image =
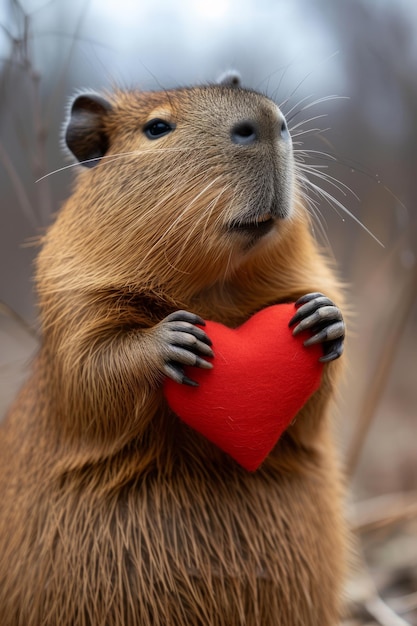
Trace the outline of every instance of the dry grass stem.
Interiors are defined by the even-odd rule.
[[[38,225],[35,213],[34,214],[33,208],[20,177],[7,152],[0,142],[0,161],[3,165],[13,186],[22,211],[33,227],[37,227]]]
[[[417,492],[411,492],[409,493],[398,493],[381,496],[364,502],[355,504],[353,513],[350,520],[352,529],[357,533],[364,533],[399,524],[417,517]]]
[[[4,302],[0,300],[0,314],[3,314],[8,317],[12,319],[27,333],[33,338],[39,341],[39,337],[37,332],[30,324],[8,305]]]
[[[416,264],[411,280],[405,285],[402,296],[389,323],[389,327],[386,332],[386,340],[382,343],[381,352],[376,369],[370,380],[367,392],[359,418],[346,456],[346,466],[348,475],[352,476],[356,469],[367,434],[386,386],[388,379],[400,341],[406,327],[407,320],[415,303],[417,296],[417,266]]]

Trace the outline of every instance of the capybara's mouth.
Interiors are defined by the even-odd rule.
[[[246,221],[234,220],[229,226],[229,231],[238,232],[251,237],[252,238],[260,238],[269,233],[273,226],[275,221],[271,214],[272,213],[266,213]]]

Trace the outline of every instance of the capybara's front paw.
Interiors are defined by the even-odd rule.
[[[212,343],[205,331],[197,326],[205,326],[204,320],[198,316],[186,311],[179,310],[169,315],[160,322],[156,329],[163,359],[163,373],[176,382],[193,386],[199,385],[184,374],[184,365],[199,367],[206,369],[212,369],[213,364],[201,357],[214,357],[211,347]]]
[[[296,313],[290,321],[289,326],[294,326],[293,332],[294,336],[303,331],[308,330],[313,331],[314,335],[304,342],[305,346],[322,343],[324,355],[319,360],[323,362],[328,362],[339,358],[343,352],[345,333],[345,325],[341,311],[331,300],[321,293],[309,293],[297,300],[296,306],[299,307]]]

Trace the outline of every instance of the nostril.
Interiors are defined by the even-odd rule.
[[[282,138],[286,140],[289,139],[290,136],[287,124],[284,118],[281,123],[280,130],[280,134]]]
[[[246,145],[253,143],[258,139],[258,133],[256,125],[250,121],[243,121],[234,125],[231,131],[231,137],[233,142],[237,144]]]

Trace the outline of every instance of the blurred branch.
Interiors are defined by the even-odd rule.
[[[15,311],[8,305],[4,302],[0,300],[0,313],[2,313],[8,317],[12,319],[27,333],[33,338],[39,341],[39,336],[35,329]]]
[[[379,595],[374,582],[364,561],[358,554],[358,560],[357,564],[358,569],[354,579],[350,580],[346,590],[347,594],[347,612],[350,619],[344,622],[344,626],[358,626],[368,624],[369,620],[379,626],[412,626],[398,615],[383,601]]]
[[[83,6],[84,11],[81,12],[78,17],[74,32],[69,36],[71,39],[71,46],[65,61],[65,63],[60,72],[60,79],[57,83],[54,90],[49,99],[49,103],[48,103],[50,110],[55,108],[59,93],[62,89],[64,84],[64,78],[68,73],[73,55],[75,51],[76,45],[79,41],[83,41],[85,43],[94,43],[94,45],[100,45],[93,41],[81,36],[81,32],[88,10],[90,2],[86,2]],[[41,173],[45,175],[45,172]]]
[[[404,522],[410,519],[417,518],[417,492],[409,492],[405,493],[399,493],[380,496],[361,503],[355,503],[354,507],[354,511],[350,519],[352,529],[357,533],[364,533],[383,528]]]
[[[412,611],[417,610],[417,592],[415,592],[410,594],[392,599],[390,602],[394,610],[401,614],[404,614]]]
[[[23,185],[15,168],[7,152],[0,142],[0,161],[3,165],[15,190],[17,198],[23,212],[34,227],[38,227],[36,216],[31,203]]]
[[[410,623],[398,616],[379,596],[375,595],[364,603],[365,615],[373,618],[381,626],[411,626]]]
[[[406,323],[417,298],[417,264],[416,264],[410,281],[408,281],[403,291],[403,296],[396,308],[389,325],[390,329],[383,344],[376,369],[368,387],[367,394],[354,432],[347,452],[346,465],[348,475],[352,476],[356,468],[370,426],[387,383],[388,379],[400,341],[406,327]]]
[[[29,82],[30,88],[28,99],[29,108],[32,115],[32,126],[34,134],[34,143],[32,169],[35,179],[39,178],[46,170],[46,150],[47,128],[44,119],[44,108],[42,104],[40,91],[41,75],[37,70],[34,63],[31,42],[31,15],[24,8],[19,0],[9,0],[9,5],[14,17],[14,23],[17,34],[13,35],[11,31],[2,25],[2,27],[12,44],[7,66],[18,65],[22,70]],[[38,219],[45,225],[52,212],[51,189],[47,183],[40,183],[37,188],[38,199],[36,211],[29,201],[23,185],[5,149],[0,145],[0,159],[3,163],[12,183],[19,201],[24,213],[28,218],[33,226],[38,226]],[[7,90],[7,86],[3,80],[2,92]]]

